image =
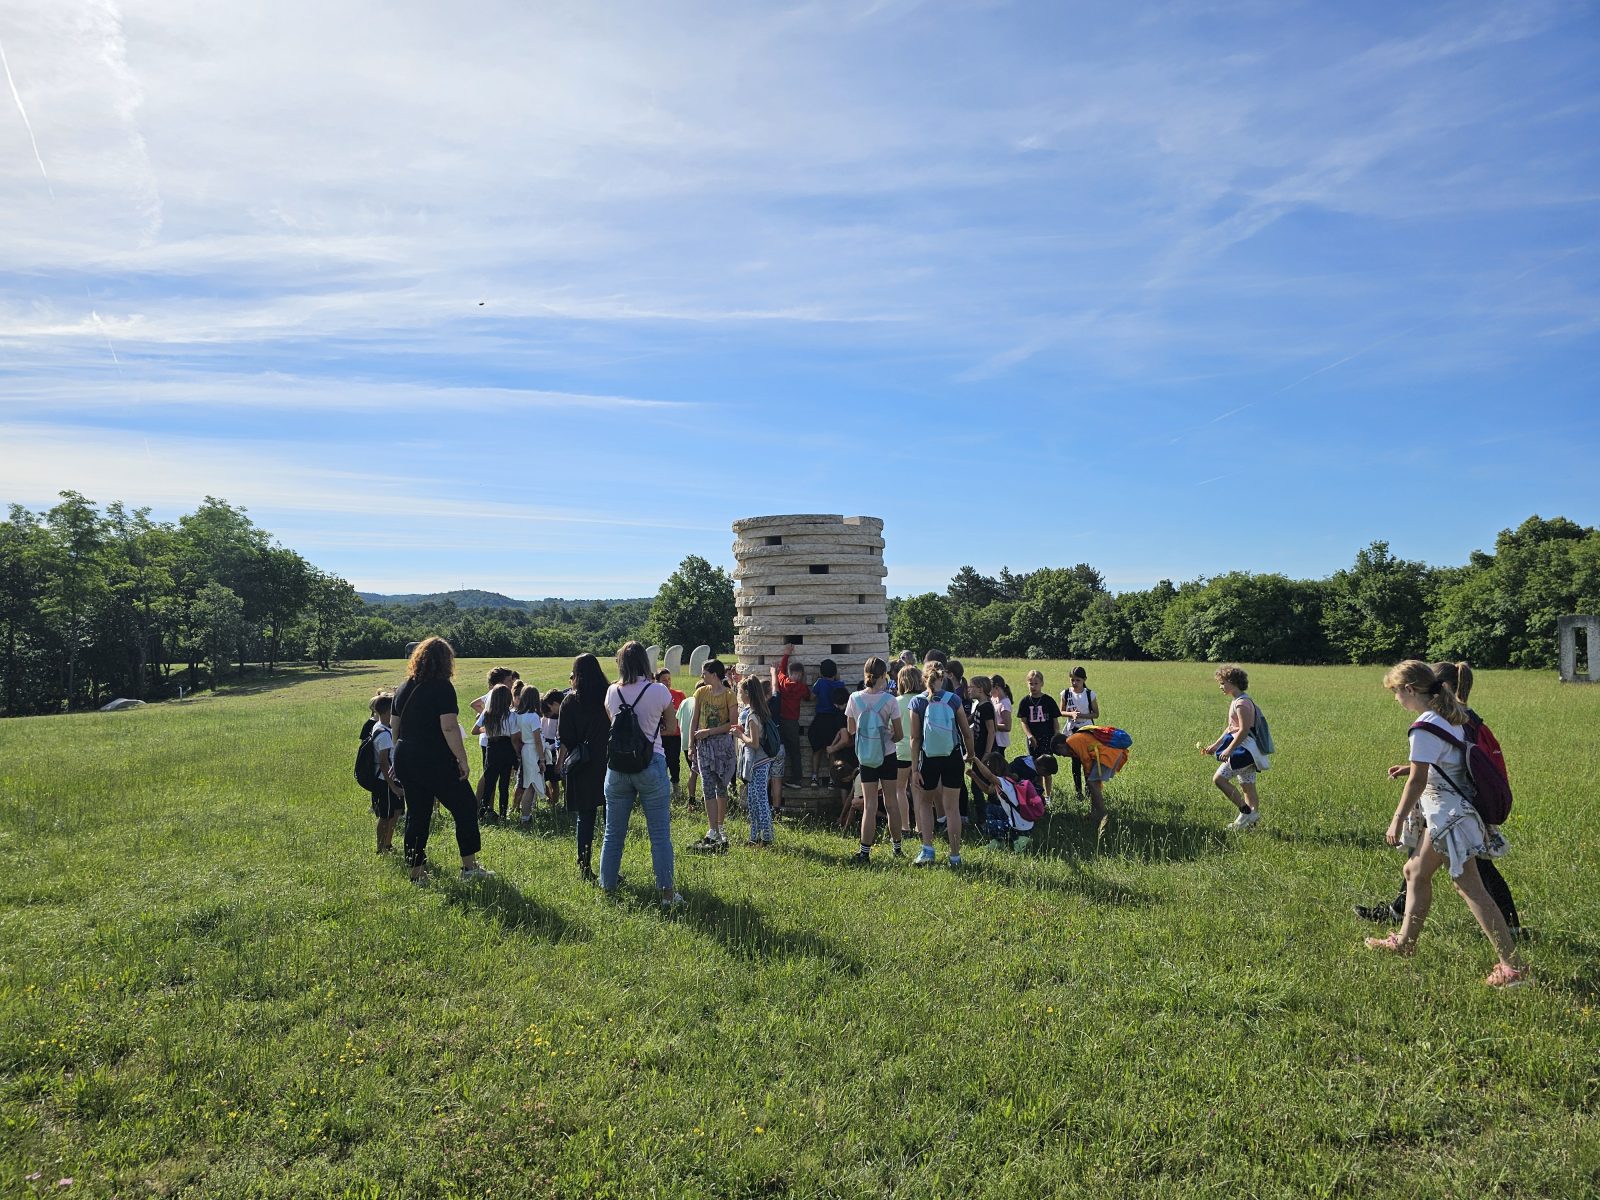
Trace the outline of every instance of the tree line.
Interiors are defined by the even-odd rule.
[[[310,564],[253,523],[244,509],[212,497],[176,522],[153,521],[149,510],[112,503],[104,508],[69,490],[49,509],[38,513],[14,504],[0,527],[0,710],[9,715],[95,705],[110,697],[161,698],[243,672],[252,662],[272,667],[284,659],[314,660],[326,668],[339,654],[360,602],[349,582]]]
[[[1054,659],[1239,661],[1283,664],[1384,663],[1419,655],[1470,661],[1480,667],[1553,668],[1557,662],[1557,618],[1564,613],[1600,612],[1600,530],[1565,519],[1533,517],[1498,535],[1493,552],[1474,551],[1465,565],[1440,568],[1394,556],[1387,542],[1377,540],[1358,552],[1352,565],[1324,579],[1299,580],[1272,573],[1233,572],[1178,584],[1163,580],[1150,589],[1111,594],[1099,572],[1088,564],[988,576],[964,565],[944,591],[889,601],[894,648],[950,647],[963,656]]]
[[[697,555],[686,557],[652,600],[535,602],[512,608],[461,608],[449,601],[365,606],[347,581],[312,565],[253,523],[245,510],[213,497],[175,522],[154,522],[148,509],[113,503],[102,509],[76,492],[63,492],[57,505],[38,513],[14,504],[0,527],[0,711],[7,715],[93,706],[114,695],[154,700],[237,677],[251,665],[310,660],[325,668],[341,658],[396,658],[408,643],[432,634],[447,637],[463,657],[566,657],[587,651],[608,653],[627,639],[728,650],[734,638],[734,589],[730,574]],[[1113,595],[1089,563],[988,576],[964,565],[943,592],[889,600],[893,649],[947,648],[966,657],[1195,660],[1294,663],[1379,663],[1415,655],[1468,660],[1481,667],[1552,668],[1556,661],[1556,620],[1563,613],[1600,611],[1600,529],[1535,515],[1460,566],[1438,567],[1396,557],[1382,540],[1359,551],[1351,566],[1318,581],[1242,571]]]

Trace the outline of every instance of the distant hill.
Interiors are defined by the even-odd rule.
[[[478,589],[461,589],[446,592],[423,594],[386,594],[358,592],[358,596],[365,604],[373,606],[417,606],[427,604],[452,603],[459,609],[496,609],[511,608],[535,611],[556,604],[575,610],[598,605],[612,606],[635,602],[636,598],[596,600],[592,599],[567,600],[552,597],[541,600],[519,600],[495,592]]]

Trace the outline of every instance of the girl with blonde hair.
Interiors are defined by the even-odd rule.
[[[1453,883],[1494,948],[1499,962],[1484,982],[1492,988],[1515,986],[1527,980],[1527,970],[1516,962],[1515,941],[1504,917],[1487,892],[1476,866],[1479,857],[1499,857],[1507,848],[1503,837],[1483,820],[1472,806],[1463,746],[1470,715],[1451,686],[1420,660],[1404,660],[1389,671],[1383,681],[1403,709],[1417,717],[1409,733],[1409,763],[1390,767],[1389,778],[1405,780],[1401,798],[1385,836],[1391,846],[1415,843],[1416,851],[1405,867],[1408,900],[1402,929],[1383,938],[1365,938],[1367,947],[1405,956],[1412,956],[1432,904],[1432,879],[1440,867],[1448,865]]]

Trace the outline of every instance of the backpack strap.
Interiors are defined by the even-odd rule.
[[[1409,726],[1409,731],[1427,731],[1463,752],[1464,761],[1469,748],[1467,744],[1446,730],[1431,722],[1418,721]],[[1471,797],[1447,771],[1439,764],[1428,764],[1431,773],[1436,771],[1450,789],[1463,799],[1471,803]]]

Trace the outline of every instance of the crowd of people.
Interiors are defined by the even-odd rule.
[[[614,683],[592,653],[574,659],[568,688],[540,692],[507,666],[489,671],[486,692],[470,703],[480,747],[480,780],[474,789],[453,682],[454,652],[441,637],[417,645],[400,688],[374,696],[362,740],[375,766],[370,784],[378,853],[390,853],[403,816],[405,861],[415,882],[428,882],[427,843],[436,806],[452,814],[463,880],[490,877],[478,861],[481,823],[533,822],[538,807],[563,808],[575,818],[577,873],[607,892],[616,891],[632,808],[643,809],[657,894],[667,908],[684,903],[675,885],[670,819],[674,793],[703,806],[708,829],[689,852],[726,853],[729,803],[742,790],[750,848],[770,847],[784,789],[810,782],[838,790],[842,827],[859,812],[859,846],[850,862],[868,865],[885,826],[894,858],[913,832],[920,843],[911,865],[933,866],[939,834],[946,840],[948,867],[963,865],[963,837],[978,834],[990,849],[1026,850],[1035,826],[1061,797],[1060,759],[1070,762],[1073,797],[1096,822],[1106,818],[1105,786],[1129,759],[1130,735],[1102,722],[1100,701],[1082,666],[1071,670],[1068,687],[1052,697],[1039,670],[1028,671],[1020,699],[1000,674],[965,677],[962,664],[940,651],[865,660],[859,679],[846,684],[833,660],[822,660],[813,683],[789,647],[765,676],[744,676],[715,658],[705,663],[692,696],[677,689],[637,640],[618,650]],[[1495,860],[1506,852],[1505,837],[1474,805],[1473,746],[1498,746],[1465,701],[1473,681],[1469,665],[1405,660],[1388,673],[1384,684],[1415,721],[1409,732],[1408,761],[1388,771],[1404,788],[1386,838],[1409,853],[1397,899],[1355,908],[1359,917],[1401,926],[1388,936],[1365,939],[1374,951],[1413,954],[1432,902],[1432,879],[1443,866],[1497,953],[1490,986],[1515,986],[1527,977],[1516,955],[1521,918]],[[1212,781],[1237,811],[1229,829],[1246,832],[1262,820],[1259,781],[1275,750],[1271,730],[1239,666],[1222,666],[1214,677],[1227,702],[1225,730],[1195,748],[1217,762]],[[593,867],[593,841],[602,810],[604,829],[598,873]],[[802,705],[811,699],[815,708],[804,745],[800,737]]]

